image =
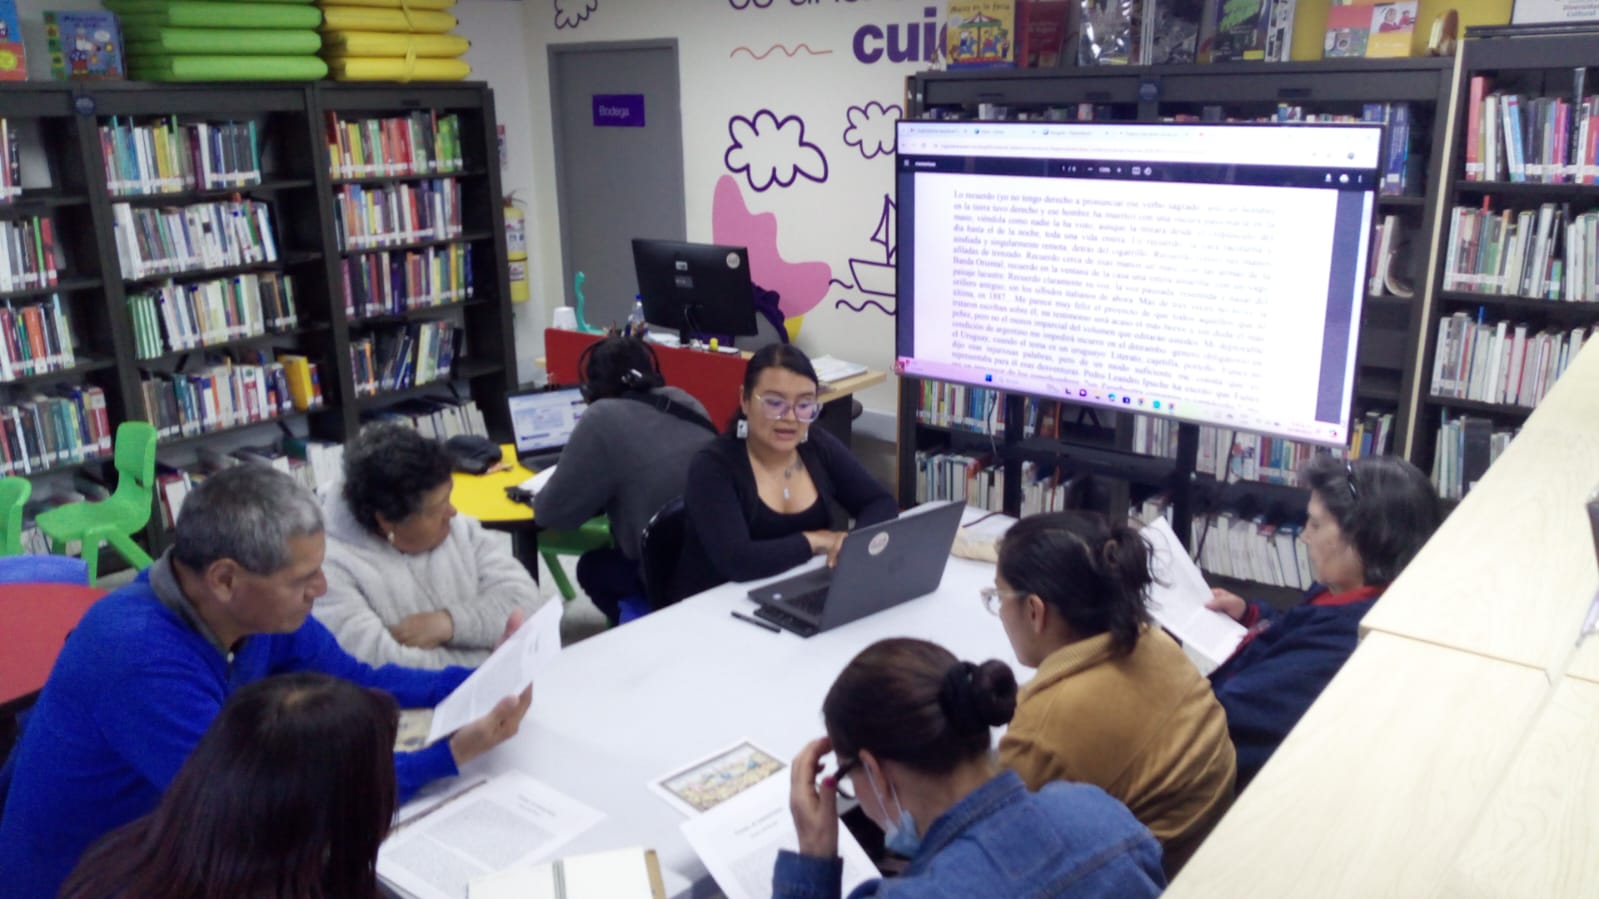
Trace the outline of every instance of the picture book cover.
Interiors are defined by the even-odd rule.
[[[1000,67],[1014,65],[1015,0],[949,0],[947,11],[946,55],[950,68]]]
[[[15,0],[0,0],[0,81],[20,81],[27,80],[25,54],[19,16]]]
[[[1378,4],[1373,7],[1365,55],[1369,58],[1405,57],[1409,55],[1416,23],[1419,3],[1414,0]]]
[[[1066,42],[1073,5],[1072,0],[1016,0],[1016,29],[1018,37],[1016,58],[1017,66],[1028,68],[1053,68],[1059,66],[1062,49]]]
[[[51,62],[52,77],[57,80],[119,80],[125,78],[120,31],[115,14],[104,11],[45,11],[43,15]]]
[[[1355,5],[1335,5],[1329,8],[1324,45],[1324,58],[1364,57],[1373,17],[1373,6],[1369,4]]]
[[[1210,62],[1220,62],[1238,60],[1264,60],[1269,10],[1260,0],[1216,0],[1216,30],[1211,39]]]

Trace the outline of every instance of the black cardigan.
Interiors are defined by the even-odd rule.
[[[747,581],[776,574],[806,561],[812,554],[808,540],[801,531],[775,539],[753,540],[749,530],[760,501],[754,475],[743,440],[724,436],[701,449],[690,464],[684,501],[687,525],[672,592],[675,597],[686,597],[728,581]],[[859,527],[895,518],[898,513],[896,502],[837,438],[818,427],[811,427],[808,440],[798,446],[798,454],[832,516],[834,529],[843,530],[851,517]]]

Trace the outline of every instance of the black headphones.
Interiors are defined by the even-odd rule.
[[[631,392],[647,392],[665,384],[657,356],[653,348],[640,338],[612,335],[590,345],[579,356],[577,367],[583,382],[580,388],[585,401],[589,402]]]

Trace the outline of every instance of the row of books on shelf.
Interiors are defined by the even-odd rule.
[[[1537,210],[1492,210],[1487,198],[1481,207],[1456,207],[1451,214],[1443,288],[1447,290],[1576,302],[1599,302],[1599,210],[1573,214],[1568,204],[1542,203]]]
[[[344,185],[336,190],[334,207],[341,250],[363,250],[423,241],[442,240],[458,237],[462,232],[460,183],[451,177],[424,181],[366,186],[356,184]]]
[[[189,350],[273,332],[289,331],[299,325],[291,278],[274,273],[246,273],[231,277],[180,284],[168,282],[127,297],[134,328],[136,357],[140,359],[154,358],[169,352]]]
[[[194,463],[177,466],[158,461],[156,475],[156,490],[163,522],[168,529],[173,528],[189,493],[212,474],[241,464],[265,464],[290,475],[313,492],[325,489],[336,483],[341,476],[343,444],[300,437],[285,437],[280,441],[259,446],[247,446],[228,451],[206,446],[198,448]]]
[[[76,365],[73,334],[59,296],[54,294],[49,300],[33,304],[15,306],[8,300],[0,310],[0,382],[70,368]]]
[[[350,352],[356,396],[367,396],[389,391],[400,390],[448,379],[462,332],[449,321],[418,323],[388,330],[350,342]]]
[[[345,178],[396,176],[457,172],[464,169],[460,122],[456,114],[439,115],[435,110],[413,112],[403,116],[342,118],[331,112],[326,114],[326,136],[333,178]]]
[[[1333,451],[1327,447],[1250,432],[1210,426],[1199,426],[1196,471],[1220,481],[1237,480],[1289,485],[1297,485],[1297,473],[1314,455]],[[1357,416],[1352,420],[1350,444],[1340,452],[1341,457],[1351,459],[1391,453],[1394,433],[1394,414],[1372,410]],[[1135,415],[1132,450],[1139,453],[1174,458],[1177,453],[1178,421]]]
[[[982,433],[1002,431],[1004,421],[1002,395],[998,390],[924,379],[920,381],[921,394],[916,412],[916,419],[919,424]]]
[[[1303,528],[1298,522],[1274,521],[1270,515],[1237,508],[1195,515],[1191,522],[1190,551],[1202,569],[1216,575],[1279,587],[1307,590],[1315,583],[1306,546],[1299,538]],[[1171,514],[1169,499],[1158,494],[1130,510],[1130,515],[1146,524],[1164,516],[1169,522]]]
[[[1466,151],[1465,180],[1547,183],[1599,183],[1599,99],[1585,93],[1586,69],[1574,69],[1573,90],[1569,97],[1542,96],[1494,91],[1491,76],[1479,75],[1470,79],[1467,132],[1464,136]]]
[[[1437,332],[1431,390],[1432,396],[1531,408],[1537,404],[1564,372],[1585,343],[1599,331],[1599,326],[1533,332],[1526,323],[1486,322],[1461,311],[1441,320]]]
[[[919,451],[916,455],[916,502],[957,500],[973,506],[993,511],[1003,511],[1006,478],[1003,464],[989,454]],[[1061,467],[1027,460],[1022,462],[1019,471],[1021,482],[1020,512],[1023,516],[1072,508],[1081,480],[1070,476]]]
[[[1443,416],[1437,433],[1432,470],[1432,482],[1440,497],[1452,500],[1461,499],[1508,447],[1520,429],[1516,428],[1496,428],[1492,420],[1470,416],[1462,416],[1453,419]]]
[[[341,262],[346,315],[351,318],[398,314],[411,310],[465,301],[473,297],[472,248],[471,244],[451,244],[445,246],[406,251],[387,251],[344,258]]]
[[[189,191],[240,188],[259,184],[262,178],[255,121],[181,123],[173,116],[138,125],[132,119],[115,117],[98,128],[108,190],[114,196],[156,195]]]
[[[287,354],[276,359],[266,358],[255,364],[228,361],[213,363],[200,372],[150,373],[140,381],[146,420],[156,426],[159,438],[185,437],[275,419],[291,413],[320,407],[323,403],[315,364],[301,356]]]
[[[5,292],[37,289],[57,285],[62,264],[55,239],[55,225],[49,217],[32,216],[24,218],[0,221],[0,290]]]
[[[19,131],[6,118],[0,118],[0,201],[11,200],[21,195],[23,190],[20,167]]]
[[[58,385],[50,394],[39,392],[26,399],[0,406],[0,475],[27,475],[109,454],[112,449],[112,431],[103,390],[95,385]]]
[[[453,394],[445,396],[434,396],[414,398],[381,409],[363,413],[362,421],[378,421],[402,424],[415,429],[424,436],[441,440],[462,435],[487,435],[487,427],[480,409],[472,399]]]
[[[135,207],[125,203],[113,204],[113,229],[123,278],[135,279],[278,261],[278,251],[266,202],[243,199],[207,202],[168,208]]]

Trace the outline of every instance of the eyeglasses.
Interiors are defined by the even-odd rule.
[[[792,411],[798,421],[805,423],[815,422],[821,413],[821,404],[814,399],[803,399],[793,402],[779,396],[768,394],[759,398],[766,417],[773,420],[783,419]]]
[[[1002,590],[994,586],[981,588],[979,593],[984,606],[991,614],[998,616],[1002,598],[1006,596],[1020,596],[1025,595],[1022,591],[1010,590]]]
[[[859,764],[859,758],[841,762],[834,776],[835,789],[838,796],[850,801],[854,801],[856,797],[852,788],[846,786],[845,777],[851,769]]]
[[[1345,461],[1346,479],[1351,497],[1351,501],[1358,501],[1359,495],[1354,472],[1351,462]]]

